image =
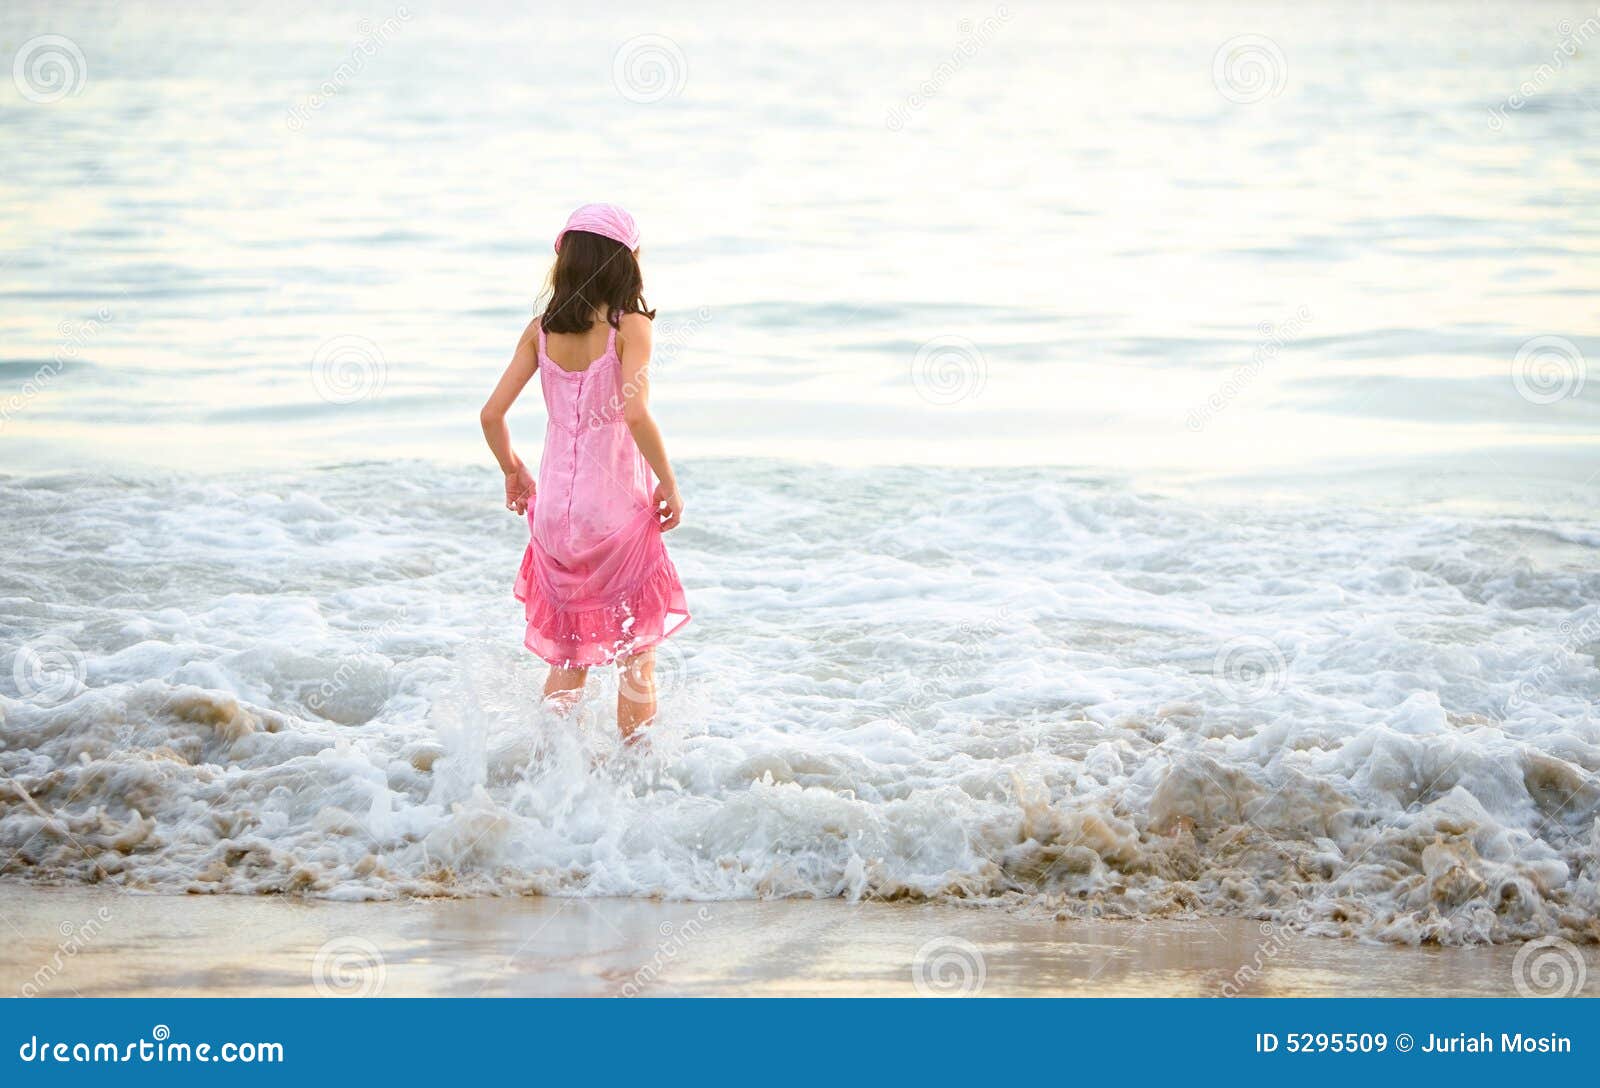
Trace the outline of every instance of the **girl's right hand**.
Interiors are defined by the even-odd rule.
[[[683,502],[679,493],[675,487],[669,489],[666,485],[658,483],[654,492],[654,496],[660,531],[666,532],[680,525],[683,508]]]

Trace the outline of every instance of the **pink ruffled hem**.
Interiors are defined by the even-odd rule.
[[[684,626],[691,618],[678,574],[663,550],[655,572],[608,604],[574,609],[560,607],[550,602],[539,590],[533,575],[534,553],[531,543],[526,552],[514,586],[515,597],[524,603],[527,623],[524,645],[552,666],[571,668],[602,666],[654,647]]]

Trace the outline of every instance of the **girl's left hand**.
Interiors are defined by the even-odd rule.
[[[535,495],[535,480],[525,465],[519,464],[516,469],[505,474],[505,496],[506,508],[520,515],[525,514]]]

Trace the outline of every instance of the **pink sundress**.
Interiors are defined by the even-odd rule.
[[[542,324],[537,334],[538,370],[549,418],[534,501],[527,512],[531,536],[515,584],[515,596],[525,604],[525,646],[548,663],[566,668],[604,665],[655,646],[690,620],[682,584],[665,548],[652,497],[657,481],[624,422],[624,398],[615,327],[610,329],[605,352],[582,371],[565,371],[548,357]]]

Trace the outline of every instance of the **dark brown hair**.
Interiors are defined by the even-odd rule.
[[[653,320],[656,312],[648,308],[642,294],[642,274],[635,256],[624,244],[598,234],[581,230],[569,230],[563,235],[548,285],[551,296],[541,315],[541,327],[548,333],[582,333],[593,325],[596,312],[603,306],[607,307],[609,325],[617,327],[623,314],[640,313]]]

